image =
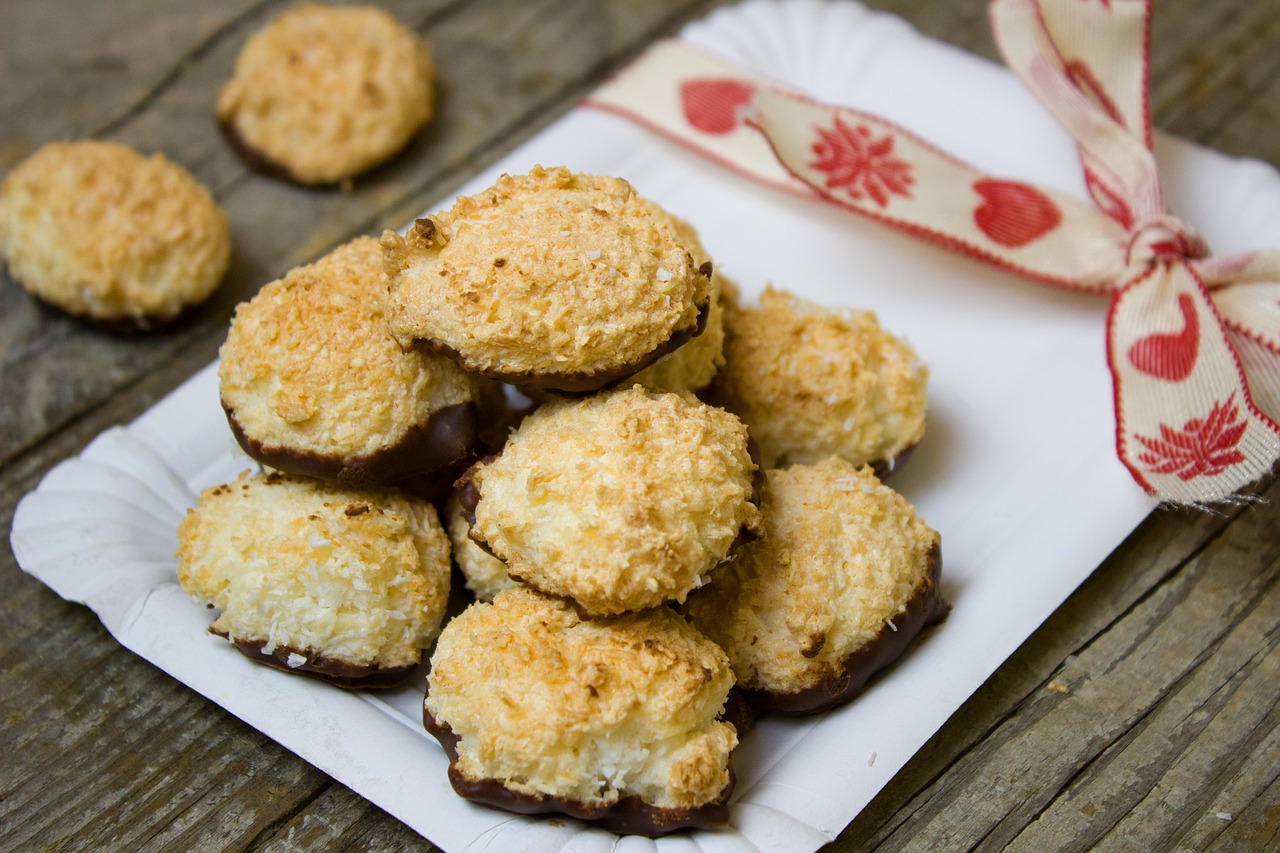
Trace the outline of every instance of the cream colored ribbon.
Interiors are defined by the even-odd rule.
[[[860,111],[815,102],[678,41],[660,42],[587,101],[626,116],[754,180],[851,210],[961,253],[1055,286],[1110,295],[1106,350],[1114,384],[1117,453],[1142,488],[1164,500],[1197,505],[1223,501],[1270,470],[1280,452],[1280,250],[1212,258],[1199,234],[1164,210],[1146,109],[1150,0],[993,0],[991,24],[1008,63],[1076,141],[1091,201],[982,173],[892,123]]]

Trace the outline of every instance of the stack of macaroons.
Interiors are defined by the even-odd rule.
[[[468,459],[476,443],[482,405],[494,397],[489,381],[467,374],[442,355],[401,348],[391,336],[386,320],[387,290],[378,240],[361,237],[263,287],[253,299],[239,306],[220,353],[219,394],[234,436],[248,455],[278,473],[206,490],[180,530],[179,573],[184,587],[195,600],[211,602],[221,613],[211,628],[259,661],[352,687],[389,686],[409,676],[433,641],[443,619],[451,575],[450,547],[434,505],[394,487],[409,480],[415,484]],[[413,530],[417,547],[405,546],[404,530]]]
[[[871,469],[902,456],[923,434],[925,372],[907,346],[881,330],[869,314],[835,312],[768,290],[757,308],[745,306],[717,271],[692,227],[642,197],[624,180],[535,167],[416,222],[406,234],[359,239],[269,285],[238,311],[221,354],[220,390],[231,428],[248,454],[285,474],[261,475],[207,491],[182,527],[183,586],[222,611],[213,627],[257,660],[333,679],[332,659],[357,667],[413,666],[409,645],[427,649],[434,627],[390,641],[386,630],[341,617],[342,630],[327,637],[304,632],[309,607],[329,612],[344,594],[362,611],[432,615],[434,604],[389,599],[391,562],[414,589],[436,589],[449,566],[436,547],[412,549],[367,540],[335,569],[319,551],[409,513],[398,529],[438,532],[476,601],[441,627],[427,680],[423,722],[450,754],[450,783],[464,798],[521,813],[562,812],[620,832],[653,835],[724,822],[732,786],[731,752],[755,712],[809,713],[848,700],[946,610],[939,593],[940,539]],[[396,490],[452,482],[429,503]],[[771,464],[811,463],[768,469],[758,461],[757,432]]]
[[[438,471],[465,457],[475,446],[486,380],[466,373],[449,359],[420,349],[403,349],[390,334],[381,250],[375,238],[363,237],[344,245],[314,263],[291,270],[284,278],[264,286],[252,300],[239,306],[219,355],[219,396],[235,436],[246,453],[263,464],[289,472],[359,486],[382,484]]]
[[[391,327],[406,348],[448,355],[467,371],[505,381],[542,403],[463,477],[446,513],[456,561],[480,601],[447,625],[432,660],[424,720],[451,753],[450,781],[464,797],[521,812],[561,811],[627,833],[655,834],[724,822],[736,729],[722,719],[733,677],[723,652],[664,605],[679,603],[759,527],[758,471],[745,426],[737,417],[699,400],[691,393],[709,385],[722,362],[721,284],[692,228],[643,198],[624,180],[537,168],[522,177],[503,176],[494,186],[416,223],[404,237],[387,232],[382,239],[391,291]],[[530,714],[507,708],[519,696]],[[519,681],[498,676],[520,670]]]

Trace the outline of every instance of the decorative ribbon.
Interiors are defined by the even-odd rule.
[[[1147,102],[1150,0],[994,0],[990,7],[993,30],[1008,63],[1075,141],[1092,201],[984,174],[882,118],[852,109],[820,104],[675,40],[662,42],[590,98],[588,103],[629,117],[753,179],[845,208],[966,255],[1055,286],[1110,295],[1106,348],[1114,385],[1117,454],[1143,489],[1167,501],[1198,504],[1221,501],[1268,472],[1280,455],[1280,253],[1270,250],[1212,258],[1199,234],[1166,212],[1152,152]]]

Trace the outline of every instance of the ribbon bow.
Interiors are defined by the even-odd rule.
[[[1114,385],[1117,453],[1140,486],[1164,500],[1200,504],[1223,500],[1269,471],[1280,452],[1280,250],[1213,258],[1200,235],[1165,211],[1145,108],[1151,0],[995,0],[990,8],[993,31],[1007,62],[1076,142],[1090,200],[984,174],[882,118],[848,108],[819,104],[674,40],[660,43],[587,102],[630,117],[754,179],[849,209],[937,244],[1051,285],[1108,295],[1107,354]]]

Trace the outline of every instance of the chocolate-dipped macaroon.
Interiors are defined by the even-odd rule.
[[[868,466],[858,469],[834,456],[817,465],[768,470],[764,496],[764,535],[741,548],[735,561],[718,572],[713,583],[690,594],[683,609],[692,623],[724,648],[733,663],[738,689],[759,710],[811,714],[846,702],[862,690],[868,678],[898,657],[923,628],[944,618],[949,609],[939,590],[940,540],[903,497],[879,482]]]
[[[571,599],[588,615],[611,615],[677,602],[703,583],[742,538],[755,534],[761,515],[756,503],[757,470],[744,425],[735,416],[685,395],[651,392],[637,386],[580,400],[549,403],[527,417],[496,458],[477,464],[459,483],[461,500],[473,519],[471,535],[507,564],[510,575],[545,592]]]
[[[178,527],[178,580],[191,599],[220,611],[208,630],[228,639],[251,660],[351,688],[386,687],[400,683],[416,667],[438,633],[448,599],[450,574],[449,543],[432,506],[390,490],[347,490],[309,478],[245,473],[234,481],[205,490]]]
[[[476,411],[483,379],[465,374],[453,361],[426,351],[404,351],[390,334],[386,321],[386,287],[378,241],[364,236],[342,246],[314,263],[296,268],[238,308],[220,355],[219,382],[221,401],[238,442],[250,456],[270,467],[356,486],[385,483],[439,471],[465,457],[477,441]]]
[[[726,308],[725,365],[717,378],[714,400],[740,416],[750,427],[767,467],[817,463],[834,454],[856,465],[871,464],[883,475],[906,457],[924,435],[928,370],[908,344],[884,330],[870,311],[830,309],[784,291],[766,288],[755,306],[730,301]]]
[[[424,709],[424,723],[450,754],[449,779],[460,796],[521,814],[562,812],[620,833],[655,836],[687,828],[714,828],[728,820],[726,802],[732,783],[730,753],[738,741],[734,726],[720,719],[733,678],[724,652],[668,608],[585,622],[569,604],[522,587],[500,592],[492,604],[476,603],[446,625],[433,652]]]
[[[451,356],[469,370],[523,387],[583,394],[623,380],[702,332],[710,305],[710,264],[699,265],[663,210],[639,196],[625,180],[538,168],[523,176],[504,176],[487,191],[458,199],[452,208],[418,220],[403,237],[389,231],[382,238],[392,295],[392,331],[403,344],[417,342]]]

